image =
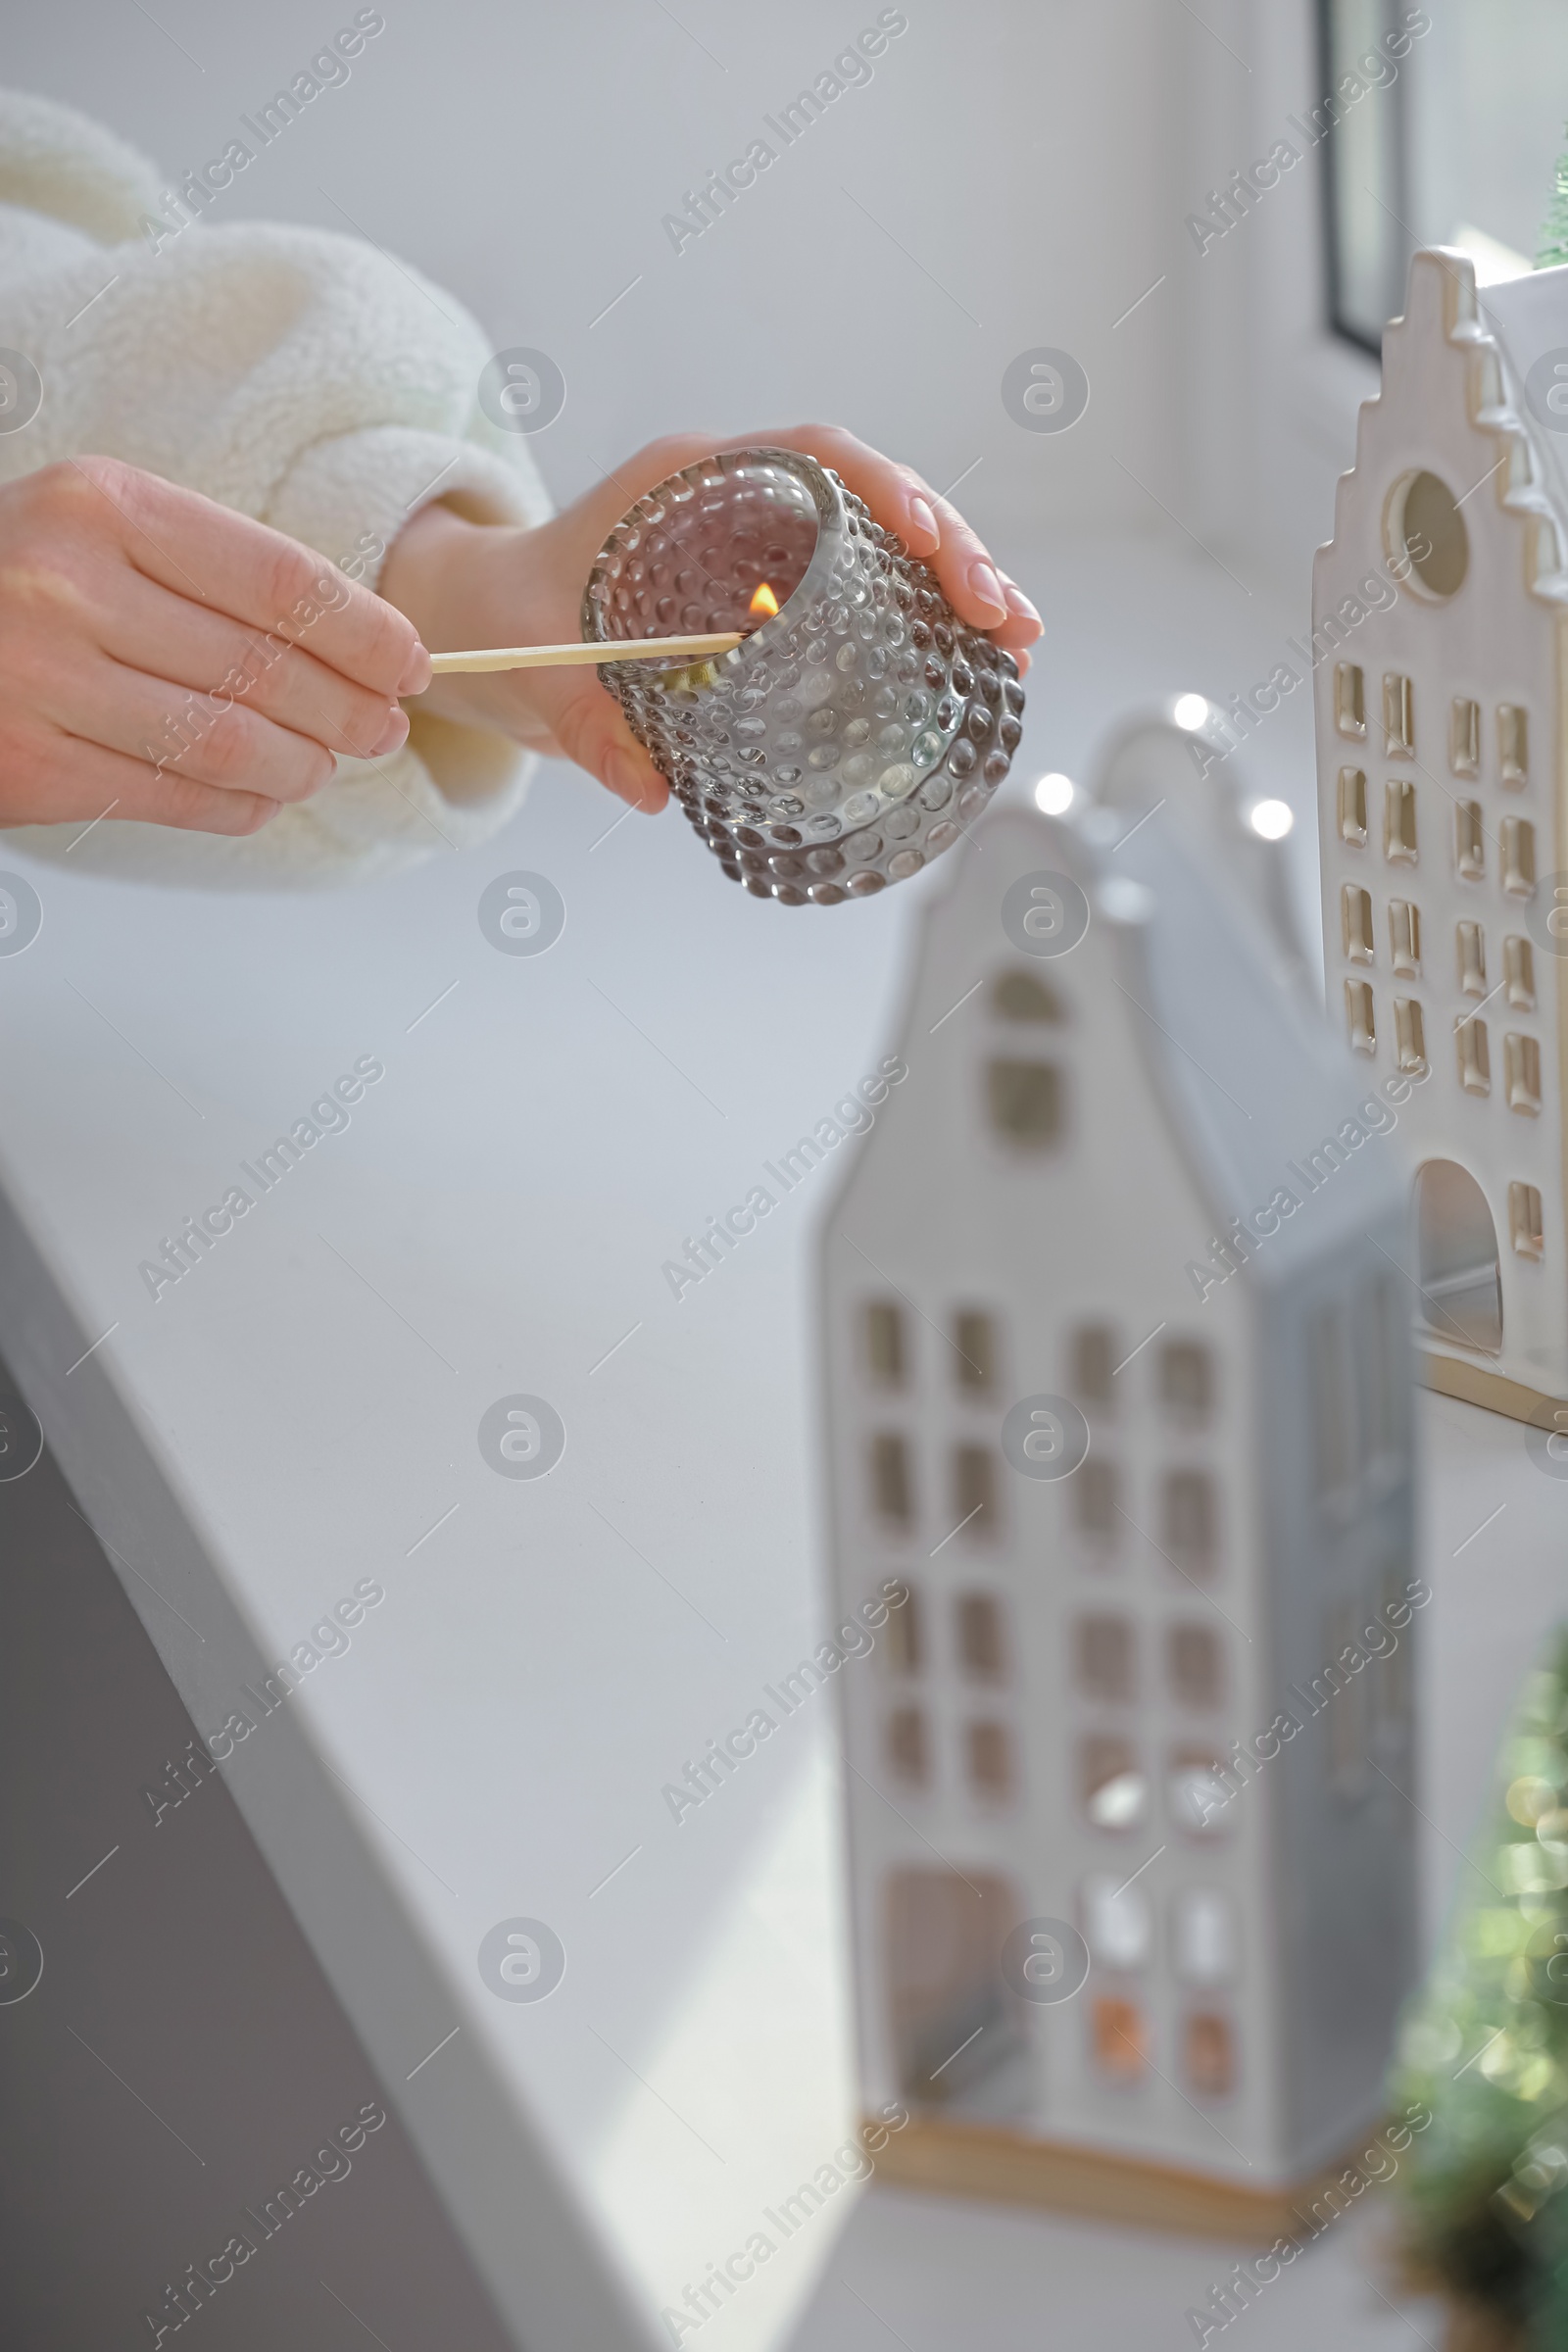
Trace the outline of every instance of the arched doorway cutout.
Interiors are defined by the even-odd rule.
[[[1414,1182],[1421,1325],[1435,1337],[1491,1354],[1500,1353],[1503,1336],[1499,1255],[1494,1222],[1480,1184],[1463,1168],[1450,1160],[1434,1159],[1421,1166]]]

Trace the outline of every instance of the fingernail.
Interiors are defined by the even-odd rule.
[[[612,792],[630,804],[639,805],[645,798],[646,780],[640,765],[628,752],[618,749],[610,751],[606,761],[605,782]]]
[[[1007,610],[998,575],[991,564],[983,558],[971,564],[967,577],[967,583],[972,595],[979,604],[995,611],[1000,616],[1004,615]]]
[[[394,707],[380,735],[370,748],[369,757],[387,756],[400,747],[406,740],[410,731],[410,716],[399,707]]]
[[[922,532],[934,539],[938,536],[938,527],[933,511],[925,499],[914,494],[909,500],[907,511],[909,528],[917,532]]]
[[[399,696],[416,694],[424,691],[430,681],[429,656],[421,641],[417,642],[399,679],[396,691]]]
[[[1042,616],[1029,599],[1012,582],[1004,582],[1003,591],[1008,611],[1015,615],[1034,622],[1043,626]]]

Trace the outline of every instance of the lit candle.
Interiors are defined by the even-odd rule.
[[[608,645],[681,631],[746,629],[735,650],[679,666],[607,660],[600,673],[727,875],[757,895],[824,906],[870,895],[914,873],[957,840],[1006,774],[1020,735],[1023,696],[1014,660],[956,617],[931,572],[878,525],[834,473],[797,452],[761,448],[709,458],[662,482],[622,517],[596,562],[583,602],[583,638]]]

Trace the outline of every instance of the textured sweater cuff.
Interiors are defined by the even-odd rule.
[[[438,501],[455,507],[466,519],[486,524],[537,525],[549,513],[536,488],[501,456],[469,442],[410,426],[371,427],[321,441],[308,448],[274,489],[263,518],[275,528],[307,544],[373,588],[386,554],[410,519],[424,505]]]
[[[415,513],[431,502],[448,504],[478,524],[534,525],[549,514],[534,477],[523,479],[503,456],[466,441],[410,426],[368,428],[318,443],[305,452],[273,493],[266,519],[374,588],[388,552]],[[517,806],[532,765],[510,737],[429,717],[415,704],[398,786],[452,847],[483,838]],[[340,781],[368,780],[365,763],[343,760]]]

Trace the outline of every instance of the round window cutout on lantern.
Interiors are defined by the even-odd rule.
[[[1391,564],[1398,577],[1426,598],[1443,601],[1454,595],[1466,577],[1469,550],[1466,525],[1452,493],[1439,476],[1424,468],[1405,475],[1395,487],[1387,507],[1386,535]]]

